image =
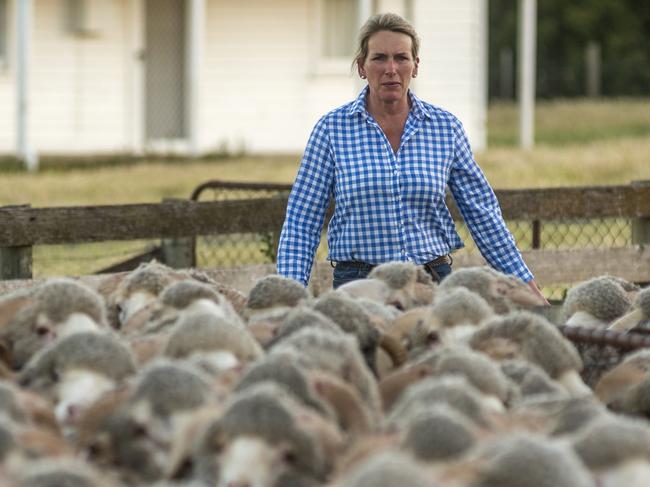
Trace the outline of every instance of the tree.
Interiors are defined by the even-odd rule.
[[[589,42],[596,42],[600,47],[602,62],[601,90],[603,95],[613,96],[626,95],[650,95],[650,3],[627,0],[538,0],[537,73],[537,96],[542,97],[577,96],[585,95],[585,52]],[[502,49],[509,48],[515,53],[515,64],[517,57],[517,0],[489,0],[489,91],[491,98],[499,95],[499,57]]]

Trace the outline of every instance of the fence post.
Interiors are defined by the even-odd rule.
[[[32,246],[9,246],[5,247],[0,247],[0,280],[27,279],[32,279]],[[26,204],[24,205],[14,205],[4,206],[3,209],[27,209],[32,205]]]
[[[646,216],[638,216],[632,219],[632,245],[650,245],[650,216],[644,215]],[[650,180],[642,180],[638,181],[632,181],[631,185],[636,188],[641,187],[646,187],[650,186]]]
[[[32,279],[32,246],[21,246],[19,247],[0,247],[0,280],[25,279]]]
[[[532,249],[541,249],[541,221],[537,219],[532,221],[532,240],[531,245]]]
[[[195,267],[196,263],[195,252],[196,238],[193,234],[192,236],[179,238],[163,238],[161,241],[161,251],[163,263],[170,267],[179,269]],[[175,198],[164,198],[162,203],[176,204],[176,205],[189,203],[188,200]]]

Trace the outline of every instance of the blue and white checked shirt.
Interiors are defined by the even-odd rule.
[[[311,133],[289,200],[279,244],[277,270],[280,275],[295,279],[307,285],[331,194],[335,202],[335,210],[327,231],[330,261],[360,261],[376,264],[392,261],[411,261],[422,264],[464,246],[445,202],[445,191],[448,186],[481,253],[492,267],[527,281],[533,278],[503,220],[498,202],[482,171],[474,160],[465,132],[459,120],[449,112],[421,101],[409,91],[412,106],[407,119],[398,151],[394,153],[386,136],[366,108],[367,86],[356,100],[330,112],[320,119]]]

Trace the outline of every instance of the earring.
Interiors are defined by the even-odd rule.
[[[364,74],[360,75],[361,79],[366,79],[367,78],[366,75],[362,75]]]

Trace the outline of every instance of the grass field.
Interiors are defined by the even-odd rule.
[[[489,148],[475,155],[494,188],[550,187],[613,184],[626,184],[633,180],[650,179],[650,99],[593,100],[539,102],[536,113],[536,147],[531,150],[521,150],[515,146],[517,135],[517,110],[514,104],[495,104],[490,107],[488,117]],[[206,180],[215,179],[238,181],[291,182],[299,165],[300,154],[282,157],[249,157],[177,162],[150,160],[127,164],[93,166],[87,163],[84,168],[66,169],[59,165],[44,163],[42,171],[35,174],[5,169],[0,178],[0,205],[30,204],[34,207],[158,202],[167,197],[187,198],[195,187]],[[39,276],[90,273],[147,248],[152,242],[111,242],[110,244],[40,247],[34,248],[34,275]]]

